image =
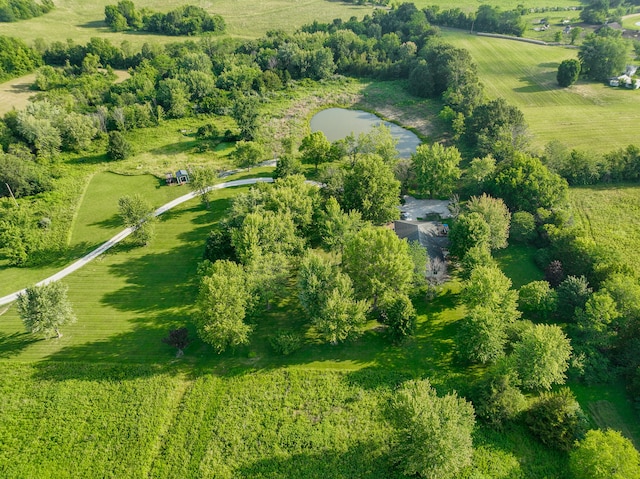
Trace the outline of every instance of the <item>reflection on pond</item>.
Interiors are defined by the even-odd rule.
[[[389,128],[393,137],[398,141],[397,148],[400,158],[407,158],[416,151],[417,146],[421,144],[421,140],[412,132],[392,123],[382,120],[374,114],[358,110],[352,110],[340,108],[330,108],[321,111],[312,117],[310,124],[312,132],[321,131],[324,133],[328,140],[332,142],[344,138],[353,132],[356,137],[362,133],[367,133],[375,126],[382,123]]]

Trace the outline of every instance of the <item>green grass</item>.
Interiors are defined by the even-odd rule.
[[[511,244],[506,249],[494,251],[493,255],[502,271],[512,280],[513,288],[517,289],[530,282],[543,279],[543,272],[538,268],[533,259],[536,249],[532,246],[517,244]]]
[[[601,185],[599,186],[575,188],[570,188],[570,200],[576,222],[584,228],[586,232],[606,254],[610,259],[634,266],[640,261],[640,208],[640,185]]]
[[[636,91],[612,88],[600,83],[581,81],[566,89],[557,86],[556,77],[558,65],[563,60],[577,57],[577,51],[573,49],[535,45],[511,40],[481,37],[458,31],[443,31],[444,37],[457,46],[468,50],[478,67],[479,75],[490,98],[502,97],[522,110],[532,135],[532,145],[539,149],[552,140],[559,140],[568,147],[593,152],[605,152],[624,147],[637,142],[637,133],[634,121],[640,104],[640,94]]]
[[[337,1],[317,0],[266,0],[258,2],[247,0],[218,0],[214,2],[203,0],[191,0],[188,4],[200,6],[209,12],[222,15],[227,25],[227,36],[242,38],[256,38],[265,34],[268,30],[281,29],[291,32],[302,25],[311,23],[315,20],[322,21],[330,21],[338,17],[347,19],[353,16],[361,17],[374,11],[371,7],[362,7]],[[82,0],[57,0],[55,9],[43,16],[20,22],[2,24],[2,34],[18,37],[30,43],[40,37],[47,42],[62,41],[71,38],[78,43],[85,43],[92,37],[108,38],[113,44],[119,45],[125,40],[135,46],[140,46],[144,43],[165,43],[183,40],[187,37],[174,37],[131,32],[112,32],[104,22],[104,6],[118,4],[117,0],[97,0],[89,2]],[[182,0],[135,0],[136,8],[149,8],[155,11],[166,12],[186,3]]]

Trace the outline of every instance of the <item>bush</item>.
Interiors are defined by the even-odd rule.
[[[114,131],[109,133],[109,137],[107,151],[107,155],[110,159],[115,160],[123,160],[131,156],[132,152],[132,148],[125,138],[123,134],[118,131]]]
[[[525,421],[534,435],[540,439],[545,445],[569,452],[575,441],[583,437],[588,428],[588,421],[587,417],[580,407],[573,394],[568,388],[562,388],[557,392],[543,393],[527,413]]]
[[[280,331],[275,336],[270,337],[270,343],[273,349],[277,354],[288,355],[301,348],[303,343],[303,338],[298,332],[284,331]]]
[[[500,429],[506,422],[516,420],[526,408],[527,404],[526,398],[516,385],[518,381],[515,374],[497,368],[488,373],[487,377],[479,383],[474,394],[475,398],[474,402],[477,415],[492,426]]]
[[[581,65],[579,60],[575,59],[568,59],[561,62],[558,68],[557,75],[557,81],[560,87],[567,87],[571,85],[576,82],[579,76],[581,69]]]
[[[414,333],[417,319],[417,315],[414,307],[410,299],[405,294],[393,294],[387,293],[378,301],[379,321],[387,326],[387,333],[392,342],[399,342]]]

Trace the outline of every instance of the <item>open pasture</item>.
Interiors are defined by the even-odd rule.
[[[541,148],[551,140],[558,140],[570,148],[603,153],[637,143],[637,124],[640,119],[640,92],[610,87],[600,83],[581,81],[566,89],[558,87],[556,80],[557,68],[561,61],[577,57],[577,49],[536,45],[513,40],[481,37],[463,32],[447,30],[443,32],[445,38],[457,46],[468,50],[478,66],[479,75],[490,98],[502,97],[522,110],[528,123],[534,147]]]
[[[19,110],[25,107],[30,99],[36,92],[30,89],[30,87],[35,80],[35,74],[31,74],[10,80],[0,84],[0,115],[3,115],[14,108]]]
[[[134,0],[137,9],[146,8],[156,11],[165,12],[186,4],[200,6],[209,12],[221,15],[225,20],[227,27],[226,35],[239,38],[256,38],[265,34],[268,30],[281,29],[291,32],[303,25],[317,21],[330,21],[338,17],[347,19],[353,16],[361,17],[373,11],[373,7],[326,0],[266,0],[257,2],[250,0],[193,0],[186,2],[182,0]],[[29,43],[40,37],[47,42],[64,41],[71,37],[76,43],[85,43],[92,37],[103,37],[118,45],[125,40],[138,47],[146,42],[155,43],[165,43],[184,40],[184,38],[133,32],[112,32],[104,22],[104,6],[117,4],[119,0],[56,0],[54,9],[46,15],[21,22],[0,24],[0,34],[18,37]]]

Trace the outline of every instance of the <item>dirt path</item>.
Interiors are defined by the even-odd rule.
[[[30,87],[35,81],[36,74],[34,73],[28,75],[10,80],[4,83],[0,84],[0,115],[3,115],[14,108],[21,109],[25,107],[31,97],[37,93],[36,91],[30,89]]]

